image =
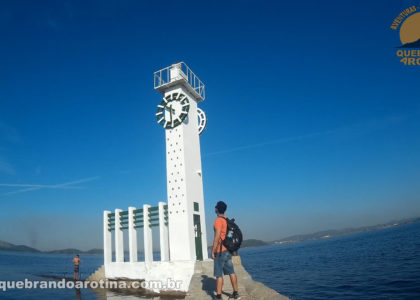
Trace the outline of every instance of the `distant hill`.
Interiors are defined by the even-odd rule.
[[[83,251],[76,249],[71,249],[73,248],[67,249],[48,251],[41,251],[37,249],[23,245],[16,245],[3,241],[0,240],[0,251],[24,252],[35,253],[59,254],[102,254],[104,250],[100,249],[92,249],[87,251]]]
[[[309,234],[296,235],[284,238],[270,242],[270,244],[284,244],[315,240],[331,238],[360,233],[366,232],[404,225],[420,221],[420,217],[418,218],[413,218],[390,222],[373,226],[368,226],[356,228],[349,228],[338,230],[329,230],[321,231]]]
[[[253,239],[247,239],[242,241],[241,248],[257,247],[269,245],[270,244],[261,240]],[[208,248],[208,253],[211,253],[213,245],[209,245]]]
[[[89,251],[83,251],[78,249],[70,248],[66,248],[68,249],[54,250],[45,252],[43,253],[58,254],[103,254],[103,249],[96,249],[98,248],[87,250]]]
[[[103,254],[103,249],[95,248],[93,249],[91,249],[87,251],[82,252],[80,253],[87,254]]]
[[[77,249],[71,248],[67,248],[69,249],[65,249],[57,250],[48,251],[45,253],[58,254],[79,254],[83,251],[81,251]]]
[[[270,244],[261,240],[253,239],[242,240],[241,248],[256,247],[269,245]]]
[[[342,236],[377,230],[398,226],[404,225],[416,222],[420,222],[420,217],[416,218],[413,218],[390,222],[373,226],[368,226],[356,228],[349,228],[338,230],[329,230],[321,231],[309,234],[295,235],[280,239],[272,241],[267,242],[255,239],[243,240],[241,248],[253,247],[257,247],[271,245],[275,245],[295,243],[299,242],[315,240],[324,239]],[[211,251],[211,245],[208,250]]]
[[[29,247],[24,245],[17,245],[2,241],[0,241],[0,251],[6,251],[25,252],[40,252],[40,251],[34,248]]]
[[[419,39],[416,41],[411,43],[407,43],[399,47],[400,48],[420,48],[420,39]]]

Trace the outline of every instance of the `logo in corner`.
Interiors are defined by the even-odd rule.
[[[420,65],[420,6],[411,6],[400,13],[394,20],[390,28],[396,31],[399,31],[399,38],[401,42],[401,46],[397,47],[396,55],[404,65],[412,66],[416,65]]]

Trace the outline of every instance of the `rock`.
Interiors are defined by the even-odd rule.
[[[105,274],[104,265],[103,265],[87,278],[88,281],[94,281],[99,282],[101,280],[105,280]]]

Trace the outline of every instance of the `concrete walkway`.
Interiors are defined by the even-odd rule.
[[[232,259],[234,264],[235,272],[238,278],[238,290],[241,300],[291,300],[287,297],[282,295],[270,288],[259,282],[254,281],[248,272],[242,267],[240,256],[234,256]],[[213,275],[213,260],[197,261],[195,267],[195,272],[192,278],[188,292],[184,300],[201,300],[212,299],[216,289],[216,281]],[[113,292],[94,288],[94,292],[98,295],[99,299],[106,299],[110,297],[113,299],[124,299],[128,295],[139,295],[148,296],[152,299],[160,299],[159,295],[151,294],[144,290],[131,290],[120,291],[114,290]],[[230,281],[229,276],[225,276],[222,298],[226,300],[230,297],[233,291]],[[106,279],[105,278],[103,265],[86,280],[97,281]],[[179,295],[175,299],[181,299],[184,297]],[[173,293],[168,292],[165,298]],[[124,297],[120,297],[123,293]]]
[[[235,272],[238,278],[238,290],[241,300],[290,300],[289,298],[278,293],[274,290],[266,286],[259,282],[255,282],[249,274],[243,267],[239,256],[233,256],[233,261]],[[207,260],[202,262],[197,262],[195,268],[195,273],[192,278],[189,290],[185,298],[186,300],[207,299],[212,299],[216,289],[216,281],[213,275],[213,260]],[[230,281],[229,276],[224,276],[224,284],[222,298],[225,299],[229,299],[233,291]]]

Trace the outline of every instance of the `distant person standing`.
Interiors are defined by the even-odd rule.
[[[215,207],[215,213],[218,215],[214,223],[214,238],[212,251],[211,256],[214,261],[214,275],[216,278],[217,287],[216,288],[216,294],[215,299],[222,299],[221,295],[223,286],[223,275],[229,275],[233,289],[232,298],[236,299],[240,299],[238,294],[238,290],[237,277],[234,271],[232,260],[232,255],[223,244],[222,241],[226,238],[227,226],[226,216],[224,214],[227,208],[227,206],[223,201],[219,201]]]
[[[79,256],[80,255],[76,255],[73,259],[74,269],[74,280],[79,280],[79,270],[80,264],[82,261]]]

